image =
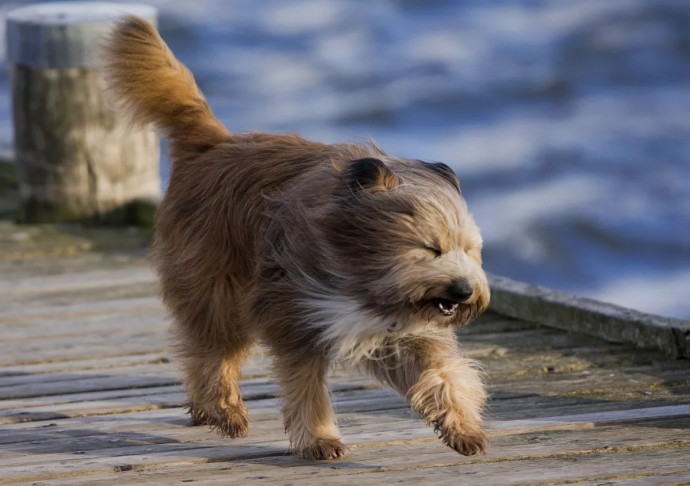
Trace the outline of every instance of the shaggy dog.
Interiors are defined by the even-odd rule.
[[[400,392],[451,448],[466,456],[484,451],[487,446],[481,414],[487,396],[476,365],[460,355],[454,332],[487,309],[490,291],[481,264],[481,235],[460,193],[459,181],[447,165],[391,157],[373,144],[325,144],[308,141],[298,136],[260,133],[233,134],[214,116],[188,69],[177,60],[152,26],[142,19],[128,16],[118,23],[106,46],[108,84],[134,122],[154,124],[170,141],[173,164],[169,187],[158,211],[152,253],[160,279],[163,299],[174,319],[174,333],[182,363],[193,423],[210,425],[228,437],[244,437],[248,431],[247,410],[239,389],[241,366],[254,342],[263,343],[274,356],[275,374],[282,388],[284,423],[294,452],[308,459],[340,458],[348,451],[341,441],[325,379],[331,362],[345,362],[359,367]]]

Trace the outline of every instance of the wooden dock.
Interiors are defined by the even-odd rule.
[[[492,395],[488,425],[492,446],[487,455],[463,458],[444,446],[398,396],[351,370],[335,369],[330,381],[343,438],[352,450],[345,459],[327,462],[307,461],[285,454],[288,446],[279,411],[278,391],[269,374],[270,360],[258,348],[244,370],[243,390],[250,411],[250,437],[238,440],[222,439],[205,427],[190,427],[184,409],[180,376],[168,346],[168,318],[157,298],[155,280],[142,254],[112,245],[104,252],[108,237],[73,235],[43,243],[30,230],[5,225],[0,257],[0,484],[31,484],[35,485],[216,483],[221,484],[500,484],[690,484],[690,360],[670,359],[660,352],[635,348],[495,314],[486,315],[461,333],[464,353],[484,363]]]

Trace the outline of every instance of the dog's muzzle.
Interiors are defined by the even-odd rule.
[[[430,303],[436,312],[441,316],[450,317],[456,314],[461,304],[465,304],[472,299],[474,292],[473,288],[466,280],[458,280],[447,287],[443,296],[431,299]]]

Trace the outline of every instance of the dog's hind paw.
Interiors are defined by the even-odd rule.
[[[218,414],[211,414],[200,408],[190,407],[191,423],[192,426],[207,425],[216,430],[221,437],[238,438],[246,437],[248,435],[249,425],[247,414],[246,407],[242,406],[237,406],[230,409],[226,409]]]
[[[211,423],[208,414],[205,413],[203,409],[196,407],[192,405],[188,405],[188,412],[190,415],[190,426],[195,426],[210,425]]]
[[[222,420],[216,421],[211,426],[218,432],[221,437],[238,438],[246,437],[248,435],[249,427],[248,419],[245,413],[236,413],[225,416]]]

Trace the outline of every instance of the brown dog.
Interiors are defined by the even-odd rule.
[[[454,333],[455,326],[465,325],[487,308],[490,293],[481,264],[481,235],[461,196],[458,179],[447,165],[392,158],[373,144],[325,144],[310,142],[297,136],[256,133],[237,135],[229,132],[213,114],[189,71],[175,58],[150,23],[129,16],[119,23],[106,45],[108,82],[134,121],[154,123],[171,141],[172,172],[168,189],[157,216],[153,254],[162,285],[162,296],[172,314],[194,423],[211,425],[229,437],[242,437],[248,433],[247,411],[239,390],[240,368],[254,342],[267,345],[275,359],[275,372],[282,387],[285,425],[294,451],[305,458],[324,459],[340,457],[348,451],[340,439],[325,379],[329,364],[335,360],[357,365],[400,392],[454,450],[467,455],[483,452],[487,445],[481,414],[486,394],[475,363],[460,356]]]

